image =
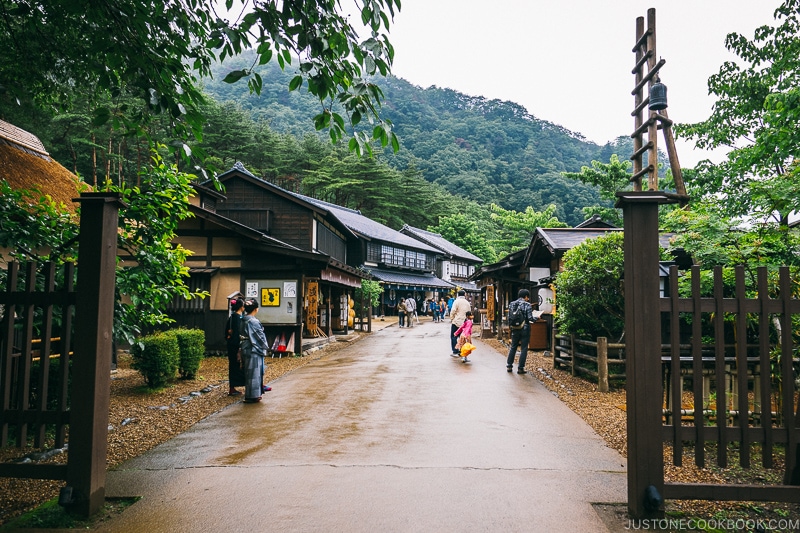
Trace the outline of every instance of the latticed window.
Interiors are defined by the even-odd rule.
[[[204,312],[207,299],[201,298],[197,298],[187,299],[180,295],[174,297],[167,307],[167,311],[198,312]],[[217,269],[197,269],[197,271],[190,271],[190,276],[186,283],[189,292],[206,291],[210,292],[211,284],[210,285],[211,273]]]
[[[381,246],[376,243],[367,243],[367,261],[377,263],[381,261]]]
[[[394,248],[393,251],[394,256],[393,259],[393,264],[400,266],[405,266],[406,262],[406,254],[405,250],[398,248]]]

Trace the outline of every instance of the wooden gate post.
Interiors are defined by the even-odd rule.
[[[627,462],[628,496],[628,509],[631,517],[638,518],[663,516],[664,481],[662,430],[661,336],[659,294],[659,262],[658,205],[672,202],[662,191],[625,191],[617,193],[617,206],[623,209],[624,231],[624,275],[626,362],[626,403],[628,446]]]
[[[104,504],[107,454],[107,440],[110,393],[110,381],[117,244],[118,212],[122,204],[117,193],[82,193],[80,198],[81,214],[77,290],[79,295],[75,311],[75,341],[72,374],[67,486],[72,488],[72,500],[69,504],[69,510],[85,517],[98,512]]]

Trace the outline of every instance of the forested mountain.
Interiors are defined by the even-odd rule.
[[[314,131],[314,118],[320,111],[320,102],[305,90],[287,91],[293,73],[290,65],[284,72],[275,64],[257,68],[263,82],[261,95],[251,94],[245,83],[224,83],[226,72],[217,67],[214,78],[202,81],[209,101],[200,108],[204,123],[202,140],[189,141],[195,154],[204,154],[203,165],[213,171],[224,171],[240,160],[252,173],[292,190],[361,211],[367,216],[398,229],[404,224],[445,233],[447,238],[488,261],[526,246],[536,226],[577,225],[586,218],[581,208],[597,206],[611,207],[611,200],[601,198],[599,188],[562,176],[562,172],[576,173],[595,160],[606,163],[616,152],[624,162],[632,151],[632,142],[626,136],[602,147],[550,122],[539,120],[514,103],[469,96],[449,89],[421,88],[397,78],[379,79],[386,99],[381,114],[392,121],[402,147],[398,153],[377,149],[372,159],[349,152],[345,144],[332,145],[324,134]],[[183,147],[183,142],[172,135],[169,113],[141,123],[141,107],[132,95],[104,96],[115,120],[99,124],[94,119],[94,106],[82,92],[75,91],[68,111],[24,101],[19,104],[0,100],[0,118],[38,135],[53,157],[94,187],[109,183],[130,186],[139,185],[149,162],[151,145],[189,173],[199,174],[203,171],[167,150],[164,146]],[[252,58],[245,56],[226,62],[226,69],[250,69]],[[119,123],[140,124],[147,137],[130,135]],[[371,128],[366,120],[358,127]]]
[[[381,114],[394,123],[394,130],[400,138],[401,150],[393,155],[388,149],[383,156],[389,164],[399,170],[416,169],[429,182],[438,184],[451,193],[484,204],[495,203],[507,209],[522,211],[530,205],[539,212],[551,204],[556,206],[555,216],[570,225],[576,225],[584,219],[581,208],[594,205],[609,206],[609,202],[600,199],[595,188],[560,176],[563,171],[576,172],[593,160],[607,162],[612,153],[618,153],[624,161],[632,151],[630,138],[624,137],[603,146],[587,141],[579,134],[530,115],[522,106],[511,102],[468,96],[453,90],[434,87],[423,89],[397,77],[378,80],[386,98]],[[286,87],[293,74],[290,66],[283,72],[274,63],[258,70],[264,82],[261,95],[250,94],[245,85],[223,83],[225,72],[217,71],[213,80],[205,80],[205,91],[219,102],[233,102],[259,123],[266,123],[272,131],[300,136],[313,131],[313,116],[319,112],[319,103],[303,90],[287,92]]]

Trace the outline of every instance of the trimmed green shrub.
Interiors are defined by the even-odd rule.
[[[164,386],[171,380],[175,378],[178,369],[180,349],[176,335],[168,333],[160,332],[139,339],[131,348],[131,354],[133,359],[132,367],[141,373],[145,379],[148,386],[152,388],[159,388]]]
[[[185,379],[194,379],[199,369],[205,350],[204,344],[205,340],[204,331],[197,329],[178,328],[167,332],[174,335],[177,339],[179,347],[179,356],[178,371],[181,377]]]
[[[48,376],[47,395],[46,409],[50,410],[54,410],[58,409],[61,358],[54,358],[50,360]],[[30,377],[30,384],[29,399],[30,405],[37,405],[41,399],[41,394],[39,390],[41,367],[41,360],[36,360],[31,362]],[[67,379],[67,390],[71,389],[73,360],[70,358]],[[70,396],[68,393],[67,398],[67,409],[70,404]]]

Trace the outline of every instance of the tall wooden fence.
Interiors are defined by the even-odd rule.
[[[787,267],[780,268],[778,286],[770,286],[767,269],[758,269],[755,296],[749,295],[743,266],[736,269],[734,289],[726,294],[721,268],[715,269],[711,297],[701,290],[700,268],[691,268],[691,296],[680,297],[677,267],[671,267],[667,294],[659,298],[658,205],[675,201],[668,192],[652,191],[619,191],[617,206],[622,208],[625,228],[624,261],[626,356],[626,408],[628,447],[628,511],[635,518],[664,515],[664,499],[683,499],[800,502],[800,406],[796,383],[797,361],[793,318],[800,313],[800,304]],[[714,444],[717,465],[726,467],[729,453],[737,451],[740,467],[750,467],[753,445],[760,446],[763,466],[770,468],[777,453],[784,458],[783,485],[686,483],[664,482],[664,441],[673,443],[672,463],[680,466],[684,453],[693,452],[696,465],[706,465],[706,444]],[[685,396],[680,376],[691,369],[693,411],[691,417],[677,416],[664,417],[665,389],[676,402]],[[736,382],[737,392],[735,403],[730,405],[726,380]],[[669,346],[665,361],[662,355],[662,330]],[[665,387],[662,381],[665,364],[672,378]],[[705,404],[713,389],[715,405]],[[725,348],[732,336],[734,343],[732,352]],[[704,344],[713,344],[713,350],[704,350]]]
[[[695,407],[688,416],[680,416],[673,411],[662,426],[662,439],[672,443],[674,465],[681,466],[685,442],[692,441],[695,465],[705,467],[707,460],[704,443],[715,443],[717,465],[728,467],[728,444],[737,443],[740,467],[751,467],[751,448],[755,443],[761,447],[761,463],[766,468],[773,468],[774,453],[779,452],[784,458],[783,486],[725,485],[665,483],[663,496],[674,499],[746,500],[800,502],[800,411],[796,381],[799,368],[792,317],[800,313],[800,301],[793,297],[793,284],[786,266],[780,269],[777,297],[771,298],[766,267],[757,270],[757,297],[747,297],[744,267],[735,269],[735,296],[725,297],[722,270],[718,266],[714,271],[713,297],[702,297],[699,267],[691,269],[692,296],[684,298],[678,297],[678,267],[670,267],[670,295],[661,299],[661,311],[669,315],[670,350],[665,362],[673,379],[668,380],[665,392],[668,398],[677,399],[684,395],[681,376],[689,372],[693,376],[691,402]],[[712,351],[704,350],[702,329],[704,321],[713,323],[715,342]],[[732,345],[726,343],[726,317],[732,323],[738,342]],[[686,345],[681,341],[688,332],[690,355],[686,356]],[[756,341],[748,342],[748,335]]]
[[[0,287],[0,305],[3,313],[0,325],[0,446],[14,445],[20,448],[46,446],[50,434],[56,447],[61,447],[69,440],[67,464],[0,462],[0,476],[7,477],[62,480],[67,481],[59,501],[77,513],[87,516],[98,511],[104,503],[112,341],[113,317],[119,198],[117,194],[85,193],[81,195],[81,219],[79,249],[80,264],[77,270],[77,292],[74,285],[75,265],[67,264],[63,273],[63,284],[56,290],[56,267],[50,262],[41,269],[33,262],[26,264],[24,278],[20,280],[20,267],[16,262],[8,265],[5,287]]]
[[[67,264],[63,273],[65,282],[61,288],[55,289],[56,266],[49,262],[42,267],[41,289],[37,291],[38,265],[34,262],[28,262],[21,284],[19,275],[20,265],[14,261],[8,265],[5,291],[0,300],[3,306],[2,334],[0,338],[2,369],[0,427],[0,447],[8,447],[10,442],[21,448],[28,446],[29,429],[33,437],[32,444],[35,448],[44,448],[47,429],[51,428],[55,448],[64,447],[69,418],[68,383],[72,352],[72,328],[76,295],[73,287],[74,264]],[[35,465],[31,468],[16,468],[7,464],[0,464],[0,475],[65,479],[66,465]],[[33,332],[36,321],[39,331]],[[54,315],[58,322],[54,326]]]

